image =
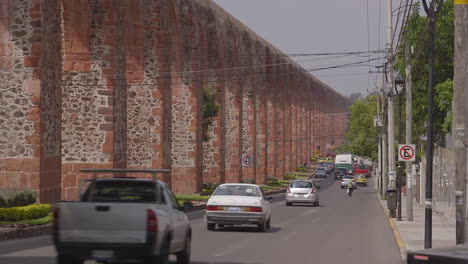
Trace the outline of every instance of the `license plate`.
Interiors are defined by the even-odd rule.
[[[304,195],[300,194],[296,194],[295,197],[297,198],[304,197]]]
[[[107,260],[112,259],[113,255],[113,251],[99,250],[93,250],[92,253],[92,258],[98,260]]]
[[[230,207],[229,206],[228,211],[233,212],[240,212],[241,210],[241,208],[237,207]]]

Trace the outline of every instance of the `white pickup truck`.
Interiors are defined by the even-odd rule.
[[[104,263],[125,260],[136,260],[145,263],[168,263],[168,257],[171,253],[176,255],[178,264],[186,264],[190,263],[191,235],[191,229],[188,218],[183,211],[191,208],[191,203],[186,203],[181,209],[176,199],[166,184],[160,181],[131,178],[91,179],[87,188],[82,194],[79,202],[58,202],[54,209],[54,229],[53,236],[58,255],[58,264],[80,264],[87,260],[93,260]]]

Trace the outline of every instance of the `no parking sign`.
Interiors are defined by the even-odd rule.
[[[411,144],[400,144],[399,147],[399,161],[415,161],[415,145]]]
[[[245,167],[251,167],[253,164],[253,155],[247,154],[243,154],[242,157],[242,166]]]

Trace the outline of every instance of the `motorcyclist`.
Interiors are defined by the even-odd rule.
[[[352,193],[354,188],[352,180],[350,180],[352,179],[348,180],[347,192],[350,197],[352,196]]]

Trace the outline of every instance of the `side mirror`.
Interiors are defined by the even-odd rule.
[[[270,201],[274,198],[270,196],[268,197],[266,197],[267,202],[268,201]]]
[[[321,189],[321,187],[320,186],[316,186],[316,189]]]
[[[188,211],[192,209],[193,209],[193,203],[191,202],[185,202],[184,201],[183,206],[180,207],[180,210],[183,211]]]

